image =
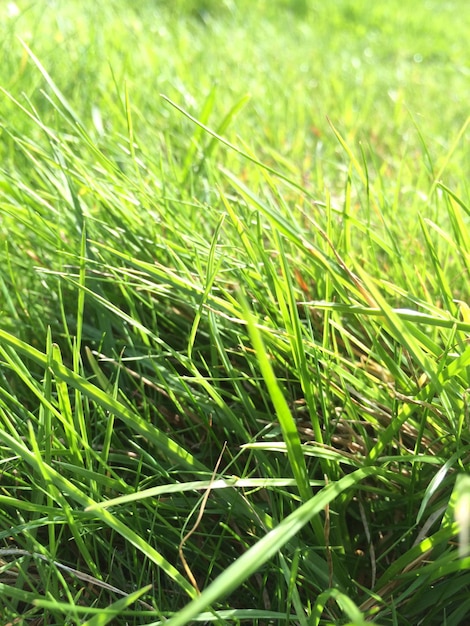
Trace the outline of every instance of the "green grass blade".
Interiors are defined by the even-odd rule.
[[[308,500],[312,495],[305,461],[296,424],[275,375],[259,329],[257,320],[251,311],[244,295],[240,293],[239,295],[247,324],[249,333],[259,366],[273,403],[276,415],[281,427],[291,468],[300,494],[304,501]],[[321,528],[317,526],[316,530],[322,534]]]

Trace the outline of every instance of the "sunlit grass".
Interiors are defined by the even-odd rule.
[[[469,613],[468,500],[470,349],[468,190],[464,174],[468,169],[464,25],[446,3],[412,9],[341,0],[319,6],[299,1],[247,3],[183,1],[56,4],[45,13],[43,3],[2,5],[0,225],[0,615],[3,621],[84,624],[355,624],[463,624]]]

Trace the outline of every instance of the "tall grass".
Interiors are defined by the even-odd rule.
[[[105,3],[55,3],[20,4],[3,7],[1,84],[0,265],[0,599],[1,623],[70,624],[355,624],[464,624],[469,614],[468,498],[470,351],[468,195],[466,180],[465,50],[447,26],[463,29],[446,4],[408,9],[339,0],[324,7],[311,3],[145,2],[135,5],[119,1]]]

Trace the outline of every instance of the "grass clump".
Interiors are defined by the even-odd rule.
[[[1,22],[4,62],[1,69],[0,270],[0,614],[4,623],[66,624],[365,624],[463,624],[468,617],[468,466],[470,450],[468,403],[470,348],[468,196],[464,64],[452,12],[437,3],[411,9],[338,0],[325,7],[308,2],[229,2],[55,3],[27,5],[8,3]]]

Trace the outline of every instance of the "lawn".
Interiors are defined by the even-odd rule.
[[[0,8],[0,623],[39,626],[194,624],[456,626],[470,621],[470,478],[470,229],[468,95],[470,10],[464,0],[372,3],[361,0],[138,0],[1,2]]]

